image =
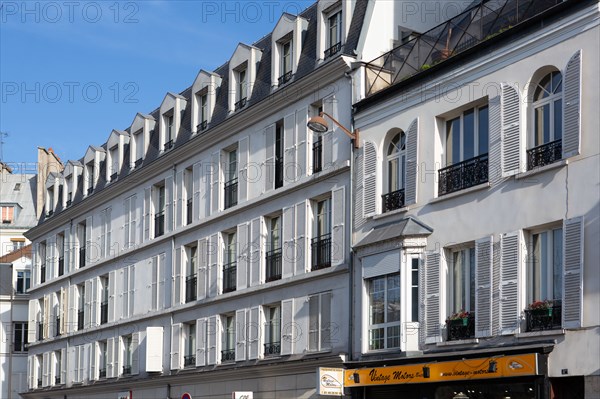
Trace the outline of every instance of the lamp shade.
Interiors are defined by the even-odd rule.
[[[328,124],[326,120],[322,117],[320,116],[314,116],[309,119],[309,120],[307,124],[307,127],[314,132],[320,134],[324,133],[328,131]]]

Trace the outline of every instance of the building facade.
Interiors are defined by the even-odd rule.
[[[599,396],[600,321],[598,312],[599,204],[598,78],[599,2],[515,1],[481,2],[427,31],[415,31],[398,47],[353,72],[361,88],[354,116],[363,144],[355,159],[353,219],[354,281],[353,325],[359,326],[352,337],[352,360],[346,363],[345,386],[351,398],[590,398]]]

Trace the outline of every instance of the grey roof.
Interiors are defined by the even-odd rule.
[[[37,177],[33,174],[14,174],[2,172],[1,176],[0,191],[0,204],[17,204],[19,209],[16,213],[16,218],[13,223],[0,225],[1,229],[22,228],[31,228],[37,224],[37,220],[35,208],[36,198]],[[19,190],[15,189],[19,183]]]
[[[373,244],[384,241],[399,238],[419,236],[429,236],[433,231],[433,229],[419,220],[413,217],[408,217],[401,220],[381,225],[374,228],[359,242],[354,247],[360,247]]]

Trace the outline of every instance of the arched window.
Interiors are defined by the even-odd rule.
[[[562,126],[563,122],[562,117],[563,113],[562,92],[562,74],[558,71],[554,71],[545,75],[537,84],[534,89],[532,107],[532,123],[533,134],[530,140],[528,154],[528,169],[543,166],[561,159],[562,155]]]
[[[406,154],[406,137],[403,131],[399,131],[392,139],[388,147],[387,153],[388,173],[388,192],[391,193],[405,188],[405,176]]]

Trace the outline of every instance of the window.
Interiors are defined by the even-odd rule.
[[[226,315],[222,317],[223,329],[222,341],[221,360],[222,362],[226,362],[235,361],[235,315]]]
[[[99,378],[106,378],[107,376],[107,359],[108,361],[107,352],[107,341],[98,341],[98,347],[99,359],[98,357]]]
[[[278,304],[277,306],[272,306],[265,309],[266,322],[265,329],[264,353],[265,357],[269,356],[278,355],[281,353],[281,308]]]
[[[207,93],[198,95],[199,99],[199,119],[198,117],[199,123],[196,130],[200,131],[207,129],[208,117],[208,97]]]
[[[534,91],[532,108],[533,132],[527,153],[527,160],[528,170],[546,165],[554,162],[562,158],[562,116],[563,109],[562,98],[562,76],[560,72],[556,71],[550,73],[543,77],[537,85]]]
[[[268,232],[268,236],[266,260],[266,280],[267,282],[281,279],[282,273],[282,256],[281,233],[281,216],[274,216],[267,220]]]
[[[85,194],[89,195],[93,193],[95,180],[94,173],[95,168],[94,167],[94,161],[92,161],[85,165],[86,173],[87,190]]]
[[[475,307],[475,247],[452,251],[451,254],[448,276],[448,313],[449,317],[446,322],[447,334],[448,341],[453,340],[468,339],[474,337],[475,333],[474,327]]]
[[[101,221],[100,224],[100,253],[102,257],[106,257],[111,255],[110,251],[111,241],[112,241],[111,236],[112,231],[111,224],[112,220],[111,215],[111,208],[107,208],[101,211],[100,216]]]
[[[28,322],[15,322],[13,325],[14,332],[13,349],[14,352],[27,352],[28,336]]]
[[[77,232],[79,248],[79,257],[78,255],[79,263],[79,268],[85,267],[87,260],[86,248],[87,246],[87,222],[82,220],[77,226]]]
[[[165,231],[165,211],[166,201],[165,192],[165,188],[164,184],[154,186],[154,192],[155,208],[156,212],[154,218],[154,238],[159,237],[163,235]]]
[[[53,352],[53,356],[54,364],[52,365],[53,369],[54,381],[51,381],[51,384],[56,385],[60,385],[61,383],[61,374],[62,372],[61,367],[61,362],[62,360],[61,351],[59,350]]]
[[[4,205],[0,207],[1,209],[2,224],[9,224],[14,222],[15,212],[15,207],[13,206]]]
[[[118,145],[115,145],[109,149],[109,153],[110,161],[109,165],[110,169],[110,181],[116,181],[119,170],[119,158]]]
[[[558,303],[562,300],[562,266],[563,250],[562,241],[563,233],[562,228],[557,228],[536,233],[531,235],[530,244],[530,265],[527,271],[527,299],[530,304],[536,301],[550,301]]]
[[[143,128],[134,133],[133,140],[134,147],[135,151],[134,156],[135,154],[135,160],[133,166],[135,168],[141,166],[143,159],[144,151],[143,132]]]
[[[341,49],[342,25],[342,12],[338,11],[328,17],[327,27],[328,31],[327,42],[327,48],[325,51],[324,57],[325,59],[329,58],[338,53]]]
[[[68,176],[66,176],[66,185],[67,193],[66,204],[65,202],[66,207],[70,206],[72,203],[72,192],[74,188],[73,185],[73,178],[72,174]]]
[[[100,277],[101,300],[100,309],[100,324],[106,324],[108,321],[108,311],[109,289],[109,277],[105,275],[105,276]]]
[[[188,324],[184,324],[185,353],[184,356],[184,367],[195,367],[196,363],[196,326],[195,322],[193,322]]]
[[[276,125],[275,138],[275,189],[279,188],[283,186],[284,174],[284,131],[283,120],[279,120]]]
[[[28,269],[23,271],[17,271],[16,292],[18,294],[25,294],[30,287],[31,279],[31,273]]]
[[[408,320],[414,322],[419,322],[419,265],[420,261],[419,258],[411,258],[411,287],[410,285],[411,295],[410,299],[411,301],[410,315]]]
[[[187,264],[186,276],[185,293],[186,303],[191,302],[196,300],[197,296],[197,246],[186,246]]]
[[[226,181],[224,187],[225,202],[224,206],[226,210],[227,209],[233,206],[237,205],[238,195],[238,179],[237,175],[238,169],[237,153],[237,149],[235,149],[230,151],[226,152],[226,164],[225,175]]]
[[[134,195],[125,199],[124,206],[124,216],[125,220],[124,225],[124,242],[125,248],[129,248],[136,244],[136,239],[137,219],[136,221],[137,212],[136,201],[137,197]]]
[[[406,135],[401,131],[392,138],[387,150],[387,155],[388,193],[383,195],[383,212],[386,212],[404,207],[404,195],[406,175]]]
[[[223,260],[224,258],[223,271],[223,293],[231,292],[236,290],[237,266],[237,241],[236,232],[232,232],[230,233],[225,233],[224,238],[225,246]]]
[[[41,388],[43,385],[43,370],[42,372],[43,366],[43,354],[42,356],[41,354],[36,356],[36,366],[37,384],[37,388]]]
[[[62,332],[61,327],[61,310],[63,309],[61,305],[61,291],[51,294],[51,298],[53,298],[50,303],[53,304],[53,308],[52,313],[55,317],[56,320],[50,321],[54,323],[55,333],[54,335],[57,337],[61,335]],[[52,326],[49,327],[52,328]]]
[[[399,273],[395,273],[384,276],[378,277],[368,280],[369,306],[369,329],[368,336],[369,350],[374,350],[396,348],[400,348],[400,277]]]
[[[314,229],[315,235],[311,242],[312,256],[312,271],[331,266],[331,202],[329,198],[317,202],[315,220],[316,225]]]
[[[52,216],[54,212],[54,187],[52,186],[47,189],[47,196],[46,205],[45,207],[47,212],[46,215],[48,217]]]
[[[322,171],[323,167],[323,136],[319,135],[313,134],[312,162],[312,174]],[[314,105],[312,115],[320,115],[321,112],[323,112],[323,108],[321,104],[317,107]]]
[[[438,194],[442,195],[468,188],[488,181],[488,153],[489,131],[489,120],[488,105],[465,110],[460,116],[446,121],[445,152],[445,168],[439,170],[439,179]]]
[[[184,173],[184,186],[186,202],[185,211],[185,217],[186,225],[192,224],[193,218],[193,168],[187,168]],[[181,216],[184,218],[184,215]]]
[[[281,57],[280,64],[281,76],[279,77],[278,82],[280,86],[286,83],[291,79],[292,75],[292,40],[289,40],[280,44]]]
[[[40,283],[44,283],[46,280],[46,243],[42,241],[39,245],[39,250],[38,248],[39,253],[40,267]]]
[[[236,72],[237,77],[236,98],[237,100],[235,104],[235,110],[239,110],[245,106],[247,101],[247,70],[244,66]]]
[[[60,233],[62,234],[57,234],[56,245],[57,250],[58,254],[58,276],[62,276],[64,273],[65,260],[64,256],[66,248],[67,243],[66,243],[64,234]]]
[[[318,351],[330,349],[333,341],[331,327],[332,329],[331,316],[331,298],[332,294],[329,292],[314,295],[309,297],[309,340],[308,349],[311,351]]]
[[[123,348],[123,362],[122,375],[131,375],[132,373],[133,350],[132,335],[122,336]]]
[[[174,118],[172,111],[171,110],[171,114],[164,116],[165,130],[165,137],[164,152],[172,148],[175,137],[175,133]]]
[[[10,239],[12,246],[12,251],[16,251],[24,247],[25,245],[25,239],[17,238],[12,238]]]

